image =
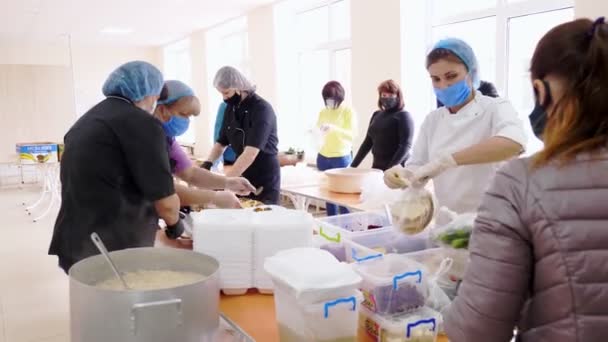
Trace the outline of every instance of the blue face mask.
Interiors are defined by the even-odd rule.
[[[163,128],[167,136],[174,137],[180,136],[185,133],[188,129],[190,121],[188,118],[177,116],[172,116],[170,120],[164,123],[163,124]]]
[[[443,89],[435,88],[434,87],[434,91],[438,100],[445,106],[450,107],[454,107],[462,104],[468,99],[471,94],[471,89],[467,82],[466,83],[466,78],[450,86]]]

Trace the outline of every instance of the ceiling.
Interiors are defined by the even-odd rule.
[[[50,42],[64,40],[68,34],[74,43],[109,44],[123,44],[143,46],[155,46],[165,44],[180,39],[195,31],[212,26],[243,14],[257,7],[275,2],[275,0],[105,0],[0,0],[2,10],[0,12],[0,40],[23,42]],[[130,34],[101,34],[101,30],[108,27],[115,28],[132,29]]]

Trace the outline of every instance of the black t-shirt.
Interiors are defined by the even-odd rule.
[[[246,146],[258,148],[260,151],[253,163],[243,174],[255,187],[263,186],[264,190],[261,195],[253,198],[269,204],[275,204],[279,202],[280,182],[280,168],[278,160],[278,147],[277,120],[272,105],[253,92],[238,105],[228,105],[225,111],[222,127],[217,142],[224,146],[230,145],[238,157],[242,154]]]
[[[404,163],[409,157],[409,151],[412,145],[414,130],[414,124],[411,115],[405,111],[377,111],[372,115],[366,137],[351,165],[357,168],[371,150],[373,157],[373,167],[382,170],[386,170],[396,165]]]
[[[126,99],[108,98],[91,109],[76,122],[64,137],[65,149],[61,162],[62,202],[55,226],[49,254],[58,256],[61,267],[67,271],[72,264],[87,257],[99,253],[89,238],[92,232],[98,232],[109,251],[136,247],[153,246],[158,219],[152,202],[171,195],[175,192],[168,158],[165,135],[160,122],[151,115],[135,106]]]
[[[278,154],[278,146],[277,123],[276,116],[272,107],[268,102],[255,93],[251,93],[238,105],[228,105],[225,111],[223,123],[217,142],[225,146],[231,145],[237,155],[241,155],[246,145],[260,149],[261,153],[272,155]]]

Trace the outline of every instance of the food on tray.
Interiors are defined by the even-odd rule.
[[[260,201],[251,199],[243,198],[241,198],[240,200],[242,208],[254,208],[262,206],[264,206],[264,203]]]
[[[471,227],[465,227],[463,228],[457,229],[439,234],[438,237],[439,241],[456,249],[464,249],[468,248],[468,245],[471,234]]]
[[[257,212],[263,212],[272,211],[272,208],[270,207],[257,207],[252,211]]]
[[[406,283],[400,284],[397,290],[395,290],[392,285],[377,287],[370,291],[363,291],[365,299],[363,305],[373,311],[385,314],[395,314],[407,312],[423,306],[425,302],[425,298],[416,285]]]
[[[163,289],[187,285],[204,280],[206,276],[192,272],[181,272],[165,270],[139,270],[141,271],[127,272],[122,275],[129,288],[133,290],[154,290]],[[97,287],[109,290],[124,290],[123,283],[113,275],[111,277],[96,284]]]

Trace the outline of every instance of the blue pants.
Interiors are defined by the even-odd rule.
[[[348,167],[352,161],[352,155],[342,156],[343,157],[327,158],[318,153],[317,160],[317,168],[321,171],[329,170],[331,169]],[[339,207],[335,205],[330,203],[326,203],[327,216],[333,216],[337,215],[339,210],[339,214],[345,214],[349,213],[348,209],[344,207]]]

